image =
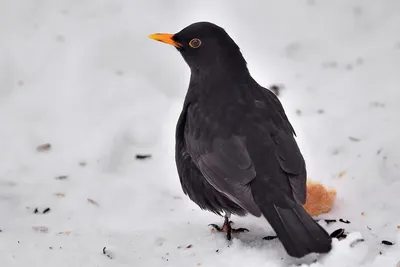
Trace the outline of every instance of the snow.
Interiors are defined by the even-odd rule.
[[[288,266],[298,264],[315,267],[346,266],[396,266],[400,261],[400,220],[398,194],[400,187],[399,99],[400,37],[400,2],[396,0],[364,1],[277,0],[245,2],[219,1],[127,1],[123,0],[49,1],[21,1],[0,1],[0,120],[1,124],[0,139],[0,250],[1,266],[266,266]],[[337,189],[338,199],[332,212],[321,217],[350,220],[351,224],[335,223],[324,225],[329,232],[344,227],[349,234],[345,240],[334,240],[334,249],[327,255],[296,260],[288,257],[278,241],[263,241],[262,237],[274,234],[264,219],[232,217],[236,226],[249,228],[251,232],[238,236],[229,245],[222,235],[210,232],[209,223],[222,223],[222,218],[201,210],[182,193],[174,164],[174,131],[189,78],[189,70],[180,56],[173,48],[148,39],[148,34],[156,32],[175,32],[193,22],[201,20],[212,21],[226,28],[242,49],[254,78],[266,87],[275,83],[284,85],[280,98],[296,130],[299,144],[307,161],[309,177]],[[47,143],[52,144],[50,151],[38,152],[35,147]],[[135,154],[152,154],[151,159],[135,160]],[[382,239],[394,242],[393,247],[381,244]],[[47,232],[36,232],[33,227],[46,227]],[[49,206],[50,212],[41,214]],[[354,243],[362,237],[365,241]]]

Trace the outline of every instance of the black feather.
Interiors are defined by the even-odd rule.
[[[327,232],[316,222],[311,217],[298,203],[292,209],[283,209],[273,205],[262,205],[261,209],[264,215],[273,228],[284,247],[290,256],[299,258],[311,253],[326,253],[330,251],[332,247],[331,242],[331,238]]]

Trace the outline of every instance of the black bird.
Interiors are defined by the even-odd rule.
[[[225,214],[225,221],[222,229],[216,226],[217,230],[227,232],[227,239],[231,238],[232,230],[229,219],[231,214],[243,216],[249,213],[257,217],[264,216],[273,228],[288,254],[293,257],[302,257],[310,253],[328,253],[331,249],[331,237],[302,207],[306,200],[306,169],[304,159],[294,138],[295,132],[278,98],[269,90],[262,87],[252,78],[240,49],[223,28],[208,22],[198,22],[188,26],[176,34],[151,34],[150,38],[175,46],[190,68],[191,74],[189,86],[176,129],[176,164],[182,188],[185,194],[200,207],[220,215]],[[242,232],[248,229],[237,229]]]

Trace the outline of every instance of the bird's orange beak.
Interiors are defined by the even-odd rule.
[[[173,34],[161,33],[155,33],[157,34],[153,34],[149,35],[149,38],[154,39],[154,40],[169,44],[174,46],[178,48],[183,46],[180,43],[173,40]]]

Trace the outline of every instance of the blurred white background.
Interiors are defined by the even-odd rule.
[[[327,226],[330,231],[343,226],[350,232],[360,232],[367,241],[355,253],[349,252],[347,243],[338,243],[337,248],[325,259],[314,266],[373,266],[393,264],[400,260],[398,245],[387,249],[380,244],[382,238],[395,241],[400,223],[397,195],[400,188],[399,179],[400,89],[400,2],[396,0],[369,1],[355,0],[275,0],[246,2],[218,1],[35,0],[0,0],[0,166],[0,256],[4,266],[163,266],[167,264],[174,266],[216,266],[225,261],[230,266],[285,266],[287,259],[279,243],[267,244],[257,240],[271,231],[264,221],[251,218],[234,218],[237,223],[252,230],[249,235],[235,241],[231,248],[227,248],[222,237],[208,232],[207,224],[221,219],[205,211],[200,211],[181,191],[174,164],[174,129],[188,84],[190,71],[176,49],[150,40],[147,35],[157,32],[175,33],[193,22],[210,21],[224,27],[241,48],[254,78],[266,87],[272,84],[283,84],[280,98],[297,132],[299,144],[306,158],[310,178],[335,188],[339,192],[336,205],[329,217],[350,219],[351,225]],[[36,146],[50,142],[53,148],[47,153],[37,153]],[[105,258],[101,251],[104,246],[114,248],[113,259]],[[137,153],[151,153],[153,158],[144,161],[134,160]],[[36,208],[52,207],[49,214],[38,215],[31,212]],[[48,233],[37,233],[33,229],[36,225],[48,227]],[[60,175],[69,175],[65,182],[53,178]],[[176,248],[193,244],[189,251]],[[99,206],[88,203],[87,198],[95,200]],[[62,193],[66,197],[55,197],[54,193]],[[66,236],[58,232],[72,232]]]

